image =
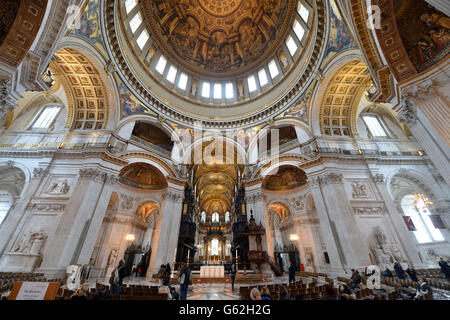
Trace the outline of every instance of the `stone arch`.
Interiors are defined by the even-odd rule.
[[[356,60],[345,65],[332,77],[322,98],[320,110],[320,131],[322,135],[345,136],[351,136],[355,133],[356,129],[355,125],[352,120],[360,100],[362,96],[372,82],[366,64],[360,61]]]
[[[426,178],[421,174],[414,170],[401,168],[401,169],[395,171],[388,176],[387,181],[387,186],[392,198],[395,200],[400,201],[405,195],[410,194],[415,192],[422,193],[430,199],[434,199],[437,198],[439,193],[432,187],[433,183]]]
[[[55,60],[50,63],[50,70],[55,74],[59,74],[63,75],[63,86],[67,96],[69,105],[66,127],[72,130],[101,130],[107,128],[109,113],[109,100],[107,91],[101,74],[91,61],[86,55],[77,50],[69,47],[65,47],[54,54]]]
[[[264,138],[269,133],[271,129],[276,129],[282,127],[288,126],[292,126],[295,128],[299,128],[304,135],[301,137],[299,137],[297,132],[297,138],[300,143],[305,143],[314,137],[309,126],[301,120],[294,118],[281,118],[283,119],[278,119],[274,121],[271,125],[267,125],[263,127],[251,138],[249,143],[248,152],[249,158],[252,153],[258,145],[259,138]],[[252,163],[251,159],[248,160]]]
[[[314,91],[311,98],[311,105],[308,112],[308,122],[311,128],[313,135],[317,136],[321,135],[321,114],[323,99],[326,94],[328,88],[337,73],[349,63],[361,62],[361,64],[364,60],[359,51],[351,49],[353,50],[348,50],[334,57],[326,66],[322,72],[321,79],[319,84]]]
[[[140,189],[151,190],[161,190],[167,188],[168,184],[164,174],[156,167],[148,163],[144,162],[135,162],[137,163],[132,163],[122,168],[119,174],[119,182],[125,185],[136,188]]]
[[[157,216],[159,215],[160,205],[157,201],[153,200],[146,200],[142,202],[137,206],[136,214],[139,218],[148,223],[149,223],[152,228],[154,228],[156,220],[155,219],[155,215]]]
[[[276,201],[272,201],[268,206],[268,210],[279,215],[282,221],[290,217],[291,213],[290,206],[282,201],[278,200],[274,200]]]
[[[234,151],[233,150],[234,159],[229,159],[226,154],[228,147],[223,151],[224,160],[228,161],[232,161],[232,163],[243,164],[247,163],[248,159],[246,151],[244,146],[243,146],[233,139],[229,137],[218,134],[217,138],[221,140],[224,146],[232,146]],[[195,136],[193,143],[187,147],[183,155],[182,160],[182,164],[191,164],[194,157],[196,148],[201,148],[202,152],[202,160],[203,158],[203,147],[205,143],[209,143],[215,139],[215,135],[203,135],[201,139],[195,140]]]
[[[284,164],[280,164],[271,170],[265,172],[266,174],[262,183],[263,190],[274,191],[284,191],[291,190],[299,188],[307,184],[307,180],[306,173],[297,166],[288,165]]]

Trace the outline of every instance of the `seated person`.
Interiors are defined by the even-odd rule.
[[[261,300],[272,300],[271,298],[271,294],[269,289],[266,287],[262,289]]]
[[[344,284],[339,287],[339,290],[340,300],[354,300],[355,298],[355,296],[353,294],[352,290],[348,285]]]
[[[180,296],[178,292],[177,292],[175,287],[172,287],[170,288],[171,300],[179,300],[180,298]]]

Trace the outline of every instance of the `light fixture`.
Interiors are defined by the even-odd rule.
[[[126,241],[131,241],[129,242],[135,241],[136,237],[134,234],[127,234],[125,238]]]
[[[358,152],[361,156],[363,153],[362,149],[358,149]]]
[[[418,152],[419,156],[423,156],[425,154],[420,150],[418,150]]]
[[[289,239],[292,241],[297,241],[299,240],[299,236],[296,234],[290,234]]]

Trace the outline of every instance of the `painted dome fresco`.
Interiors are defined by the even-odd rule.
[[[143,12],[151,34],[164,52],[193,73],[222,76],[239,75],[259,65],[273,54],[282,44],[292,22],[297,2],[293,0],[286,1],[266,0],[251,1],[235,0],[208,1],[204,0],[182,0],[166,1],[143,1]]]
[[[132,89],[139,100],[155,112],[181,125],[192,126],[199,120],[207,128],[236,128],[261,123],[288,108],[313,80],[313,70],[317,70],[325,44],[325,31],[327,18],[324,0],[312,2],[305,0],[155,0],[124,0],[112,3],[110,8],[106,9],[106,18],[110,49],[123,81]],[[118,5],[118,10],[114,10],[114,3]]]

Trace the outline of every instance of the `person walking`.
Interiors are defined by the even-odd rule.
[[[447,261],[445,261],[441,256],[439,263],[439,267],[440,265],[441,270],[446,278],[449,283],[450,281],[450,266],[449,266]]]
[[[159,287],[162,287],[163,285],[163,281],[166,269],[166,265],[162,264],[160,267],[160,268],[157,275],[159,279]]]
[[[357,288],[358,288],[362,281],[362,278],[358,270],[356,269],[352,269],[351,284],[351,286],[353,290]]]
[[[295,278],[296,268],[294,264],[290,261],[289,262],[289,270],[288,268],[289,276],[289,283],[295,282]]]
[[[416,275],[416,271],[413,266],[409,267],[408,267],[407,271],[406,271],[411,279],[412,281],[417,282],[418,282],[417,273]]]
[[[187,300],[187,295],[189,287],[191,280],[191,272],[189,266],[185,263],[183,263],[179,273],[180,290],[181,300]]]
[[[237,261],[233,260],[230,271],[230,277],[232,288],[233,293],[235,290],[235,286],[234,288],[235,281],[237,270],[236,262]]]
[[[398,278],[404,280],[406,279],[405,273],[402,267],[398,261],[394,263],[394,269]]]
[[[422,277],[422,278],[419,279],[417,287],[416,294],[414,298],[414,300],[434,300],[433,298],[433,294],[431,286],[428,283],[426,279]]]
[[[122,260],[120,260],[118,267],[115,268],[112,273],[110,278],[111,290],[111,294],[116,295],[120,294],[123,283],[123,279],[126,277],[125,262]]]

